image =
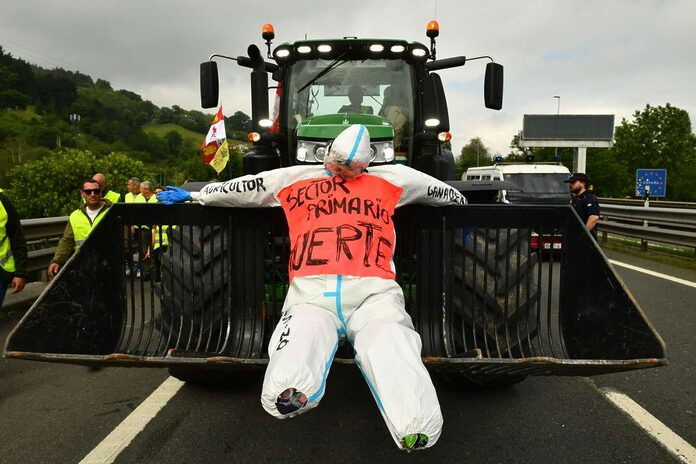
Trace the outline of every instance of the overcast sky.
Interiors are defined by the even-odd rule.
[[[277,43],[305,38],[330,38],[346,36],[397,38],[426,42],[425,25],[435,17],[439,22],[438,57],[489,54],[505,66],[505,97],[502,111],[486,110],[482,101],[484,61],[474,61],[463,67],[440,72],[446,87],[455,151],[477,135],[495,152],[506,154],[512,136],[521,129],[523,114],[556,113],[555,95],[561,95],[560,113],[583,114],[615,114],[617,124],[648,103],[655,105],[669,103],[688,110],[693,120],[696,115],[696,93],[693,89],[696,75],[696,1],[576,1],[544,0],[519,2],[435,0],[411,1],[264,1],[90,0],[59,1],[5,0],[0,1],[0,44],[14,55],[49,68],[58,66],[79,71],[110,81],[114,87],[132,90],[158,105],[199,109],[198,65],[214,52],[243,55],[249,43],[263,44],[259,31],[265,21],[275,25]],[[250,113],[249,71],[230,62],[221,64],[221,96],[227,115],[238,109]]]

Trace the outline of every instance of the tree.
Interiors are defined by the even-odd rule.
[[[637,168],[663,168],[668,170],[667,197],[672,200],[685,200],[693,197],[696,189],[696,180],[693,176],[693,167],[696,162],[696,137],[692,130],[688,112],[668,103],[664,106],[652,106],[648,104],[643,111],[636,111],[631,122],[624,119],[616,129],[614,151],[616,157],[626,163],[627,173],[632,184]]]
[[[251,130],[251,120],[249,116],[241,111],[237,111],[231,116],[226,118],[226,126],[231,130],[242,131],[247,132]]]
[[[487,148],[479,137],[470,139],[469,143],[463,147],[459,156],[457,157],[455,165],[456,176],[459,180],[469,167],[493,165],[493,160],[491,154]]]
[[[168,131],[164,136],[165,140],[167,141],[168,149],[170,155],[178,155],[183,143],[183,138],[178,132],[174,131]]]
[[[112,153],[98,160],[90,151],[68,149],[63,151],[54,152],[38,160],[27,162],[15,168],[13,172],[12,188],[8,193],[22,218],[45,217],[67,215],[80,205],[79,189],[82,181],[89,178],[96,172],[103,172],[116,191],[122,191],[128,178],[136,176],[146,179],[154,179],[153,171],[143,163],[121,153]]]
[[[62,114],[74,103],[78,96],[75,84],[70,80],[64,77],[56,77],[50,73],[36,78],[36,90],[38,102],[44,111]]]

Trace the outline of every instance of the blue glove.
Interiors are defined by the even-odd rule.
[[[160,203],[167,205],[171,205],[184,202],[192,199],[192,198],[189,192],[183,189],[177,187],[171,186],[167,186],[167,190],[157,194],[157,198]]]

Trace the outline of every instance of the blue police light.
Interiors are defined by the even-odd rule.
[[[497,155],[497,157],[496,155],[494,159],[495,161],[495,162],[499,163],[503,161],[503,157],[499,155]]]
[[[554,157],[554,161],[560,163],[562,160],[561,155],[557,155],[557,153]]]

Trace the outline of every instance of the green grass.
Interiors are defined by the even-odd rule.
[[[185,144],[196,146],[200,146],[205,139],[205,135],[185,128],[173,123],[158,124],[152,123],[143,125],[143,129],[146,133],[150,133],[163,138],[167,132],[174,131],[180,134]]]
[[[650,260],[686,269],[696,270],[696,251],[688,249],[677,249],[659,245],[648,244],[648,251],[644,253],[640,247],[640,241],[634,241],[610,236],[608,242],[603,244],[600,240],[600,245],[603,249],[615,251]]]
[[[174,131],[179,133],[184,141],[184,144],[188,144],[196,147],[200,147],[205,139],[205,135],[185,128],[173,123],[158,124],[154,123],[148,123],[143,126],[143,130],[147,133],[151,133],[160,137],[164,137],[167,132]],[[228,139],[229,146],[235,146],[239,144],[247,144],[249,142],[232,139]]]

